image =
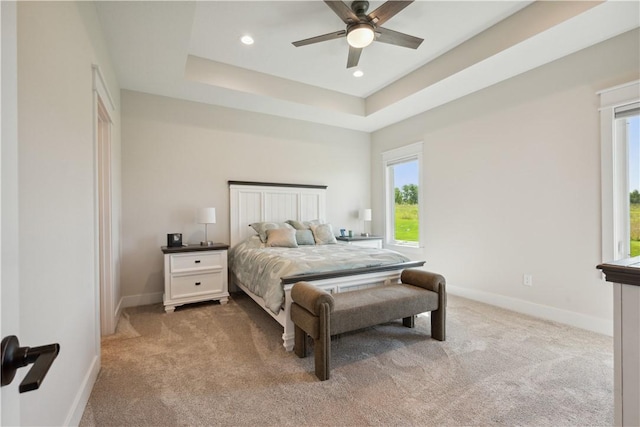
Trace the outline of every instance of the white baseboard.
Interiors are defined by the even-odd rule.
[[[64,425],[69,426],[78,426],[81,420],[90,396],[100,370],[100,358],[97,354],[93,360],[88,371],[87,372],[80,388],[74,400]]]
[[[123,303],[123,299],[121,298],[117,305],[114,316],[114,321],[116,325],[121,315],[123,307],[122,305]]]
[[[583,314],[534,303],[514,298],[477,290],[447,285],[447,292],[451,294],[503,308],[532,316],[565,324],[609,336],[613,336],[613,319],[607,320]]]
[[[100,369],[100,358],[97,354],[92,361],[90,368],[87,373],[72,405],[64,425],[75,426],[79,425],[94,385],[97,379]],[[154,293],[130,296],[122,297],[117,306],[115,313],[115,322],[119,319],[122,309],[129,307],[152,304],[162,302],[163,292]]]
[[[142,294],[126,296],[122,297],[119,304],[118,303],[119,310],[129,307],[133,307],[154,304],[158,303],[163,301],[163,292],[156,292],[154,293]]]

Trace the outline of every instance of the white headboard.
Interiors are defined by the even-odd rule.
[[[254,222],[262,222],[266,221],[281,222],[288,220],[306,221],[315,219],[326,220],[326,186],[320,185],[288,184],[233,181],[229,181],[230,199],[230,247],[257,233],[248,225]]]

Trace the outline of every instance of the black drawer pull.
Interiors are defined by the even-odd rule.
[[[201,282],[195,282],[196,287],[197,286],[201,285]]]
[[[196,260],[194,261],[196,264],[202,262],[200,260]]]

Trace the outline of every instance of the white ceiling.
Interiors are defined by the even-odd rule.
[[[387,22],[383,27],[425,38],[424,44],[416,50],[375,42],[363,51],[358,68],[367,73],[365,78],[353,78],[353,70],[346,70],[348,46],[345,38],[295,48],[291,43],[295,41],[344,29],[345,25],[323,1],[264,2],[197,2],[189,46],[189,54],[360,97],[365,97],[394,81],[527,5],[528,2],[415,2]],[[241,44],[239,37],[249,33],[257,40],[250,48]],[[385,2],[372,1],[368,10],[372,11]]]
[[[348,47],[344,38],[296,48],[290,42],[344,29],[344,23],[321,1],[239,1],[131,2],[97,2],[96,6],[121,88],[371,132],[640,26],[640,1],[580,2],[468,1],[416,1],[382,26],[423,38],[423,44],[415,50],[375,42],[363,51],[358,68],[366,74],[356,79],[346,67]],[[256,40],[252,46],[242,45],[239,38],[247,33]],[[371,1],[369,12],[381,5],[383,1]]]

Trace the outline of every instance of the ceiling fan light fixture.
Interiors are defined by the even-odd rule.
[[[348,29],[347,40],[349,45],[355,48],[362,48],[366,47],[372,43],[374,39],[375,35],[373,29],[371,25],[361,23],[353,26]]]
[[[346,38],[349,46],[346,68],[351,69],[358,66],[359,61],[363,48],[367,47],[374,41],[413,49],[417,49],[424,39],[384,28],[382,25],[413,2],[414,0],[405,1],[391,0],[386,1],[380,5],[372,12],[368,14],[369,0],[352,0],[350,7],[343,1],[331,1],[325,0],[325,3],[346,26],[346,29],[292,42],[293,46],[298,47],[341,38]]]

